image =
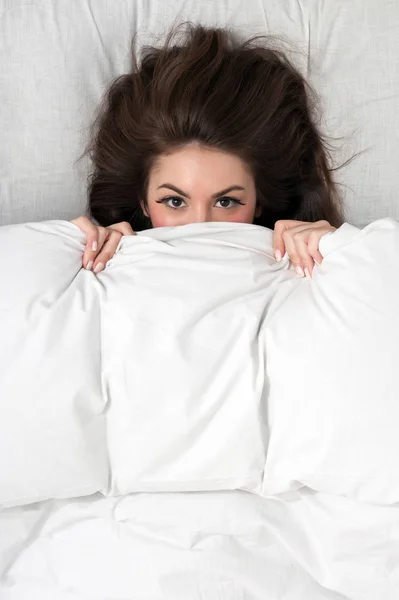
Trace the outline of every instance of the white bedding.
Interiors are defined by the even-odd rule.
[[[399,506],[379,507],[360,504],[351,500],[313,492],[305,488],[274,499],[264,498],[245,492],[223,492],[134,494],[119,498],[90,497],[66,501],[50,501],[0,512],[0,600],[397,600],[399,587]]]
[[[315,269],[312,281],[297,278],[286,256],[279,264],[272,257],[272,232],[253,225],[210,223],[156,229],[123,239],[110,265],[98,276],[80,268],[84,236],[73,224],[58,221],[0,228],[0,252],[10,251],[14,262],[2,264],[0,384],[0,600],[284,600],[397,600],[399,585],[399,438],[396,434],[399,417],[399,351],[398,274],[399,224],[387,218],[360,230],[347,224],[322,239],[323,264]]]

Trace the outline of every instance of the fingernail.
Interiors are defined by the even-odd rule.
[[[104,264],[101,262],[99,262],[96,266],[94,270],[94,273],[98,273],[104,269]]]
[[[305,274],[304,273],[303,269],[299,266],[296,267],[296,272],[299,278],[300,277],[304,277]]]
[[[86,267],[87,270],[91,270],[93,265],[93,261],[92,260],[90,261],[89,262]]]
[[[305,272],[306,278],[307,280],[311,280],[312,279],[311,276],[310,272],[308,268],[305,268]]]
[[[280,250],[278,248],[275,252],[275,258],[277,262],[280,262],[282,259],[282,255]]]
[[[320,267],[321,265],[321,263],[320,263],[316,260],[313,261],[317,264],[316,265]]]
[[[98,245],[96,240],[92,242],[92,251],[97,251]]]

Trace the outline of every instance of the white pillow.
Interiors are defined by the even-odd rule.
[[[316,268],[313,280],[282,284],[271,305],[265,323],[267,346],[267,371],[270,385],[269,404],[270,437],[263,489],[265,495],[281,493],[305,485],[318,491],[349,496],[362,501],[386,504],[399,502],[399,223],[385,218],[372,224],[361,231],[347,224],[337,231],[322,238],[321,251],[325,257],[320,268]]]
[[[84,235],[67,222],[56,221],[44,223],[0,227],[0,250],[3,257],[1,269],[0,314],[0,505],[6,506],[29,503],[48,498],[61,498],[91,494],[107,486],[107,461],[105,440],[104,403],[99,375],[100,369],[100,313],[98,294],[89,292],[88,287],[93,285],[89,275],[80,269]]]
[[[287,266],[278,265],[272,256],[272,232],[253,225],[209,223],[148,231],[136,237],[124,237],[110,267],[97,277],[104,292],[102,329],[103,341],[103,379],[111,401],[107,419],[107,435],[112,477],[111,493],[122,494],[135,491],[244,489],[261,493],[267,442],[267,434],[264,344],[259,334],[265,311],[279,281],[294,276]]]

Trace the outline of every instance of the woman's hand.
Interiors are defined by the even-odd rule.
[[[86,234],[86,245],[82,259],[82,264],[85,269],[92,270],[97,274],[104,269],[107,262],[113,257],[122,236],[127,235],[136,235],[128,222],[121,222],[108,227],[97,226],[92,223],[88,217],[82,216],[71,221],[73,223]]]
[[[321,238],[327,233],[335,231],[336,228],[332,227],[327,221],[319,221],[314,223],[291,220],[280,220],[275,223],[274,234],[274,248],[276,260],[280,262],[286,251],[290,260],[296,268],[298,276],[310,279],[314,267],[314,263],[321,264],[323,258],[319,251],[319,243]]]

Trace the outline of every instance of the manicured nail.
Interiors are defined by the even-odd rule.
[[[320,263],[316,260],[314,260],[315,264],[320,267],[321,265],[321,263]]]
[[[308,268],[305,268],[305,272],[306,278],[307,280],[311,280],[312,279],[311,276],[310,272]]]
[[[282,259],[282,255],[280,250],[278,248],[275,252],[275,258],[277,262],[280,262]]]
[[[304,277],[305,274],[304,273],[303,269],[299,266],[296,267],[296,272],[299,278],[300,277]]]
[[[101,262],[99,262],[96,266],[94,270],[94,273],[98,273],[104,269],[104,264]]]
[[[86,267],[87,270],[91,270],[93,265],[93,261],[92,260],[90,261],[89,262]]]
[[[92,251],[97,251],[98,245],[96,240],[95,239],[92,243]]]

